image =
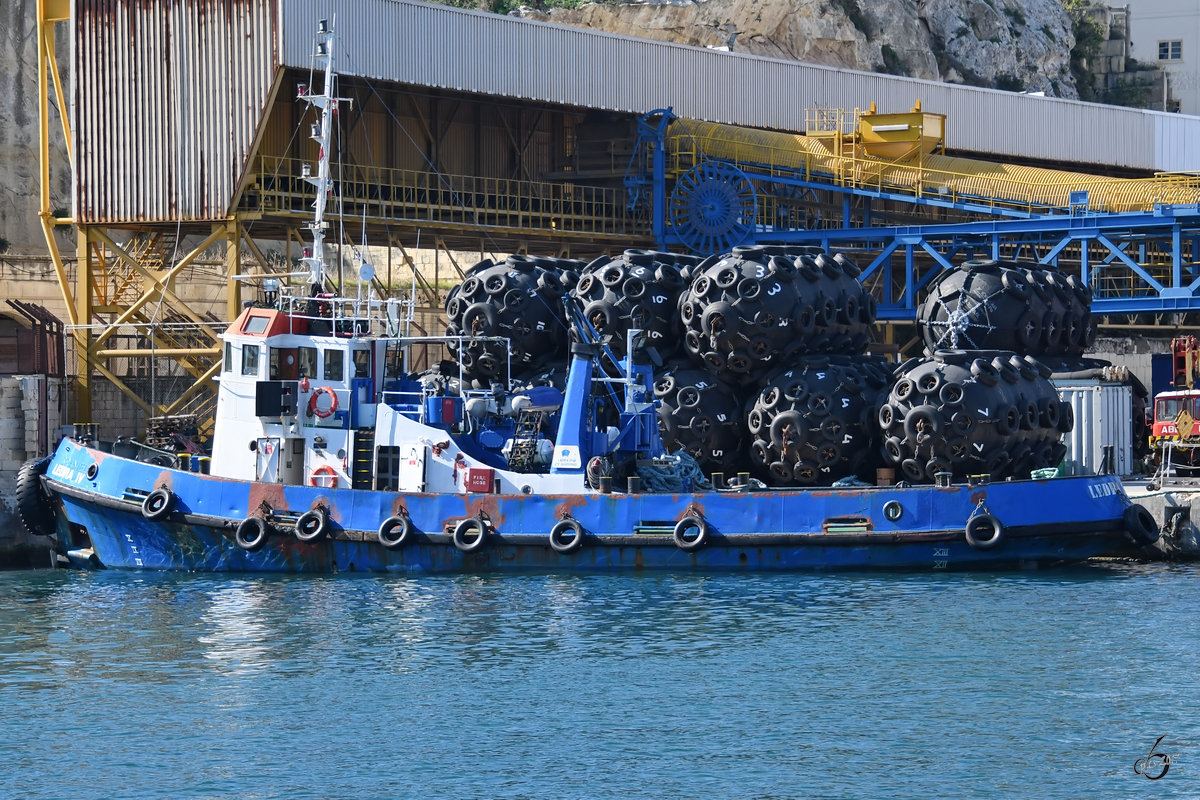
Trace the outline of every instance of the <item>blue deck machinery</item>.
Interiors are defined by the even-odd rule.
[[[706,254],[748,244],[781,243],[810,244],[846,253],[864,269],[860,279],[876,292],[881,320],[913,320],[919,292],[937,275],[965,259],[985,257],[1034,261],[1077,276],[1092,289],[1095,314],[1179,313],[1200,310],[1200,177],[1193,174],[1160,174],[1150,178],[1117,178],[947,156],[945,152],[945,116],[922,111],[919,102],[911,111],[895,114],[833,110],[809,111],[805,134],[787,134],[677,118],[667,109],[654,110],[640,118],[637,144],[625,180],[631,206],[649,209],[656,245]]]

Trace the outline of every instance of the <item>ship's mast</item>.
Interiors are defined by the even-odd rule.
[[[333,51],[334,43],[333,29],[326,20],[320,20],[316,38],[316,51],[313,55],[319,70],[323,59],[324,75],[322,94],[316,94],[311,87],[301,87],[299,98],[320,109],[320,121],[311,125],[311,138],[318,144],[319,154],[316,177],[312,175],[308,163],[303,166],[303,178],[316,187],[316,199],[314,205],[314,219],[306,226],[312,231],[313,241],[311,254],[301,260],[309,270],[309,281],[313,295],[321,290],[325,281],[325,232],[328,226],[324,217],[331,184],[329,152],[333,121],[337,102],[334,96],[335,78],[333,67],[334,55]]]

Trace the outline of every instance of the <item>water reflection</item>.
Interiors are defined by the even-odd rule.
[[[277,610],[263,608],[268,599],[261,583],[241,583],[207,592],[207,606],[201,618],[201,627],[209,633],[198,636],[198,641],[204,646],[203,657],[218,664],[222,671],[231,675],[247,675],[262,671],[270,666],[268,655],[271,648],[268,642],[269,630],[266,620],[274,618]]]
[[[49,782],[19,777],[13,795],[24,797],[399,797],[738,797],[1015,796],[1034,785],[1038,797],[1127,796],[1132,764],[1159,734],[1181,758],[1155,796],[1182,797],[1188,753],[1197,747],[1190,712],[1200,701],[1196,682],[1171,678],[1200,670],[1200,569],[1110,564],[1079,570],[982,575],[626,575],[244,577],[185,575],[0,574],[0,694],[7,703],[10,734],[0,752],[13,774],[38,776],[47,757],[85,766]],[[156,777],[131,776],[130,760],[155,765]],[[1065,754],[1051,775],[1043,769],[1048,752]]]

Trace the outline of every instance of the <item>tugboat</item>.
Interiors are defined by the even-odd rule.
[[[1117,476],[1031,478],[970,470],[970,448],[957,459],[921,449],[937,414],[894,394],[885,411],[912,417],[911,478],[933,481],[874,486],[860,480],[819,483],[831,463],[862,467],[858,429],[881,408],[853,365],[836,359],[810,360],[798,373],[782,365],[749,410],[760,474],[773,484],[704,469],[691,453],[663,442],[685,440],[662,415],[663,404],[692,413],[717,400],[710,383],[663,377],[660,351],[680,334],[632,313],[621,337],[612,336],[613,321],[577,275],[553,286],[553,270],[519,257],[479,266],[452,296],[448,337],[404,336],[412,304],[370,294],[370,267],[363,265],[359,295],[345,298],[328,291],[324,235],[334,83],[331,33],[324,27],[325,93],[301,95],[322,113],[312,132],[322,153],[316,175],[304,174],[318,189],[305,284],[300,291],[270,282],[261,302],[247,306],[227,330],[210,459],[148,459],[137,445],[101,442],[82,425],[47,458],[25,464],[18,479],[18,513],[29,531],[55,538],[62,559],[81,566],[153,570],[285,572],[390,572],[674,570],[926,570],[1028,567],[1074,562],[1158,538],[1157,525],[1147,511],[1130,502]],[[775,344],[755,335],[725,352],[714,344],[729,327],[727,309],[693,295],[682,311],[703,319],[710,338],[688,333],[687,349],[737,378],[752,362],[783,358]],[[570,331],[569,355],[556,365],[557,350],[537,351],[540,330],[533,311],[521,313],[525,329],[495,336],[495,307],[474,300],[476,290],[510,306],[558,301],[554,314]],[[854,418],[822,418],[823,445],[804,442],[805,416],[779,405],[785,395],[798,408],[801,383],[811,409],[828,404],[835,390],[819,387],[832,374]],[[951,351],[931,380],[945,404],[962,404],[975,378]],[[845,298],[829,304],[829,319],[843,315],[837,339],[861,344],[865,316],[845,314]],[[414,355],[433,343],[458,356],[437,372],[413,373]],[[634,255],[619,302],[655,295]],[[736,283],[742,300],[778,294],[760,264],[753,282]],[[561,377],[537,381],[512,380],[515,362],[536,363]],[[539,292],[513,289],[537,271]],[[689,428],[705,443],[709,424],[692,421]],[[707,467],[722,466],[723,449],[708,451]],[[786,328],[792,318],[784,312],[767,316]],[[708,279],[697,263],[692,288]],[[829,258],[825,272],[847,283]],[[588,284],[616,286],[601,275]],[[797,319],[811,334],[814,320]]]

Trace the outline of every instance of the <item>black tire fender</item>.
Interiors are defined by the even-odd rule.
[[[452,535],[452,542],[456,548],[465,553],[471,553],[480,550],[486,542],[486,525],[479,517],[469,517],[457,522]],[[469,538],[473,533],[475,534],[474,538]]]
[[[398,549],[406,543],[411,534],[412,526],[408,516],[394,515],[385,519],[378,529],[377,536],[379,542],[387,549]]]
[[[302,542],[314,542],[320,540],[327,534],[330,522],[328,512],[322,507],[309,510],[301,515],[296,522],[294,533],[297,539]]]
[[[962,384],[956,381],[947,381],[941,387],[938,393],[939,400],[942,402],[943,406],[952,407],[958,407],[964,402],[965,394]]]
[[[970,370],[972,374],[980,384],[991,387],[998,383],[999,377],[997,370],[987,361],[981,358],[977,358],[971,363]]]
[[[163,486],[146,495],[141,507],[141,513],[146,520],[158,521],[166,518],[171,512],[174,506],[175,497],[171,491]]]
[[[557,522],[551,529],[549,535],[549,544],[554,551],[563,554],[568,554],[577,550],[583,545],[584,537],[584,530],[582,525],[576,520],[572,518],[566,518]]]
[[[1151,545],[1159,539],[1160,532],[1154,516],[1145,507],[1134,503],[1125,510],[1123,517],[1125,527],[1129,534],[1138,545]]]
[[[28,461],[19,469],[15,493],[15,503],[18,516],[25,529],[32,535],[49,536],[55,533],[55,516],[50,498],[42,488],[41,477],[46,473],[51,457],[46,457],[41,459]]]
[[[936,436],[942,432],[942,419],[934,407],[926,405],[912,407],[905,416],[904,429],[906,437],[913,442],[917,442],[919,435]]]
[[[698,550],[706,544],[709,533],[708,523],[702,517],[695,515],[689,515],[678,521],[674,528],[672,536],[675,544],[682,550],[686,552],[693,552]],[[691,537],[688,533],[695,529],[695,534]]]
[[[964,532],[967,543],[976,549],[985,550],[994,548],[1002,541],[1004,533],[1002,525],[997,518],[988,513],[982,513],[970,518],[965,525]]]
[[[246,518],[239,523],[235,533],[235,541],[239,548],[247,552],[255,552],[261,549],[267,542],[270,535],[270,528],[264,518],[251,516]]]
[[[467,307],[463,313],[461,328],[464,335],[490,335],[496,330],[497,320],[497,312],[491,304],[482,302],[476,302]],[[481,329],[477,332],[473,329],[477,326]]]

